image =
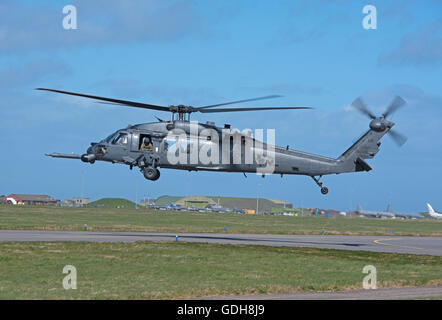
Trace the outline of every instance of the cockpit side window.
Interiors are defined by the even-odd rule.
[[[128,141],[128,134],[126,133],[119,133],[112,141],[111,143],[117,145],[127,145]]]

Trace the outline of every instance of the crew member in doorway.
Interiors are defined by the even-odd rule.
[[[151,141],[150,137],[145,137],[140,149],[142,151],[152,151],[153,147],[153,145]]]

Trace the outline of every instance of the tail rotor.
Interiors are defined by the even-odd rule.
[[[388,127],[395,125],[389,121],[387,121],[387,117],[391,116],[395,111],[406,104],[406,101],[399,96],[396,96],[386,109],[386,111],[379,117],[376,116],[370,111],[361,97],[358,97],[351,105],[356,109],[371,119],[370,126],[371,129],[377,131],[384,131]],[[403,135],[395,131],[390,129],[388,133],[393,140],[398,146],[402,146],[406,142],[407,138]]]

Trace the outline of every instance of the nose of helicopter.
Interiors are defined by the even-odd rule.
[[[91,143],[91,146],[87,149],[86,153],[81,156],[81,160],[84,162],[87,162],[94,163],[96,158],[96,145],[95,143]]]

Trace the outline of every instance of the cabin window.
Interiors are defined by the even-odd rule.
[[[163,149],[165,152],[169,152],[176,153],[179,142],[179,137],[177,136],[167,136],[167,137],[163,139]]]
[[[166,137],[163,141],[164,148],[163,146],[164,151],[169,152],[175,153],[178,151],[181,153],[190,153],[190,142],[188,139],[177,136],[173,136],[175,137]]]

